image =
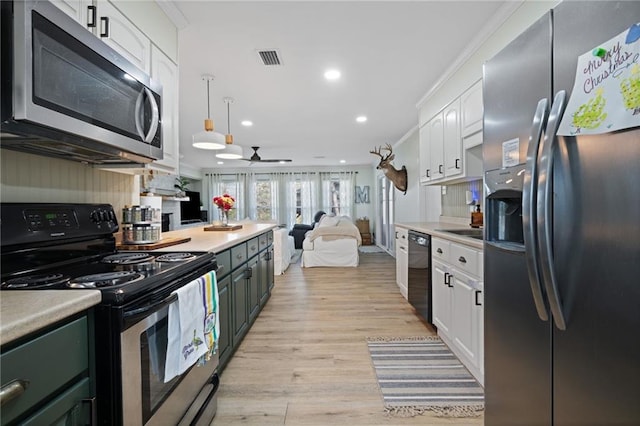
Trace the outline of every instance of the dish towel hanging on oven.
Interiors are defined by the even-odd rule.
[[[219,302],[216,275],[213,270],[201,278],[203,280],[202,303],[205,314],[204,325],[204,333],[208,351],[199,359],[199,365],[206,363],[212,355],[216,353],[218,346],[218,338],[220,333],[219,316]]]
[[[202,357],[211,351],[207,344],[205,330],[212,321],[211,317],[208,313],[208,306],[205,311],[203,301],[207,299],[207,291],[213,291],[209,283],[213,282],[215,291],[214,301],[217,301],[217,290],[215,286],[215,272],[210,272],[173,292],[178,296],[177,300],[169,306],[168,315],[168,338],[164,380],[165,384],[174,377],[182,374]],[[218,323],[216,302],[216,311],[213,315],[214,327]]]

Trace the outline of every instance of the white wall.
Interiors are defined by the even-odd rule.
[[[419,139],[418,130],[416,127],[403,141],[395,146],[393,150],[395,157],[393,164],[396,169],[401,169],[403,165],[407,168],[407,178],[408,182],[406,194],[396,189],[394,208],[395,222],[415,222],[421,220],[419,175],[419,155],[415,154],[419,152]]]

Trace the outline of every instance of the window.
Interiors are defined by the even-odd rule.
[[[255,197],[255,218],[260,221],[277,220],[277,204],[276,200],[277,188],[277,182],[269,180],[269,175],[262,175],[257,178],[253,185],[253,190],[250,195],[251,197]],[[253,217],[252,213],[250,216]]]

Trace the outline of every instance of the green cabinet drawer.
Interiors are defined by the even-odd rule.
[[[90,398],[91,394],[90,379],[85,378],[63,393],[33,415],[24,421],[20,422],[20,425],[25,426],[53,425],[56,426],[84,426],[88,424],[92,424],[92,416],[96,415],[95,411],[96,407],[91,405],[96,403]]]
[[[247,243],[243,243],[238,245],[231,248],[231,257],[232,271],[244,264],[248,258],[247,257]]]
[[[269,231],[267,232],[262,234],[258,237],[259,239],[259,250],[261,251],[265,249],[270,245],[273,244],[273,238],[274,240],[273,231]]]
[[[259,251],[259,236],[247,241],[247,247],[248,257],[249,259],[257,255]]]
[[[231,250],[229,249],[216,254],[216,260],[218,268],[216,275],[218,280],[222,279],[232,271],[231,260]]]
[[[87,317],[82,317],[38,337],[0,355],[0,362],[2,366],[0,377],[2,389],[15,380],[29,381],[26,391],[3,405],[0,416],[2,425],[8,423],[56,392],[75,378],[83,374],[88,376],[89,364],[88,323]]]

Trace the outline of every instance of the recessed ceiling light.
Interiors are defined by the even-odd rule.
[[[340,160],[341,165],[342,164],[346,163],[346,160],[342,159],[343,160]]]
[[[358,116],[356,119],[357,122],[362,123],[366,122],[367,121],[367,117],[365,116]]]
[[[328,80],[335,80],[339,79],[341,75],[340,71],[339,71],[335,69],[330,69],[332,70],[328,70],[324,73],[324,77]]]
[[[217,164],[220,165],[224,164],[224,162],[222,161],[217,161]]]
[[[241,125],[248,127],[252,126],[253,125],[252,121],[248,120],[243,120],[241,123]]]

